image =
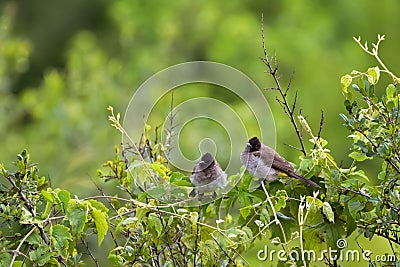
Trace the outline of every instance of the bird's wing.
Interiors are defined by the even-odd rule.
[[[267,164],[271,164],[271,167],[279,171],[289,174],[294,172],[294,169],[292,165],[285,159],[281,156],[273,149],[267,146],[263,146],[263,153],[262,157],[264,158],[264,162]],[[273,154],[273,160],[271,163],[271,158]]]
[[[274,160],[272,164],[272,167],[287,174],[293,173],[294,172],[294,168],[293,167],[290,163],[277,153],[275,152]]]

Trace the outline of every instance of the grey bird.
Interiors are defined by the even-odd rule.
[[[190,177],[190,181],[195,187],[188,196],[194,197],[197,192],[200,201],[206,192],[213,192],[213,198],[216,199],[216,191],[219,187],[222,189],[226,187],[227,183],[227,174],[223,171],[218,163],[215,159],[211,154],[207,152],[202,156],[200,161],[195,165],[191,176]]]
[[[320,186],[314,182],[296,173],[292,165],[285,159],[281,156],[273,149],[261,143],[257,137],[254,137],[249,140],[241,154],[240,157],[241,162],[245,165],[246,169],[254,176],[262,180],[266,180],[270,182],[274,181],[283,176],[288,176],[292,178],[296,178],[301,180],[308,184],[317,188],[320,188]]]

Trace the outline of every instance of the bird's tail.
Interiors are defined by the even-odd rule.
[[[294,173],[290,173],[289,176],[295,178],[299,179],[307,183],[308,184],[317,188],[321,188],[321,186],[314,182],[298,174],[293,172]]]

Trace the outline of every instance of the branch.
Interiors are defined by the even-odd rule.
[[[88,245],[86,241],[85,243],[85,240],[82,238],[81,240],[82,242],[85,246],[90,256],[94,262],[97,267],[99,267],[100,266],[98,261],[94,256],[90,250]]]
[[[26,196],[22,190],[16,184],[13,178],[7,175],[5,176],[9,182],[10,182],[14,189],[15,188],[18,192],[18,194],[20,198],[24,203],[24,204],[33,217],[36,217],[36,213],[34,209]],[[46,245],[49,245],[49,240],[45,233],[44,229],[41,227],[36,225],[39,230],[41,238],[42,238]]]
[[[15,261],[18,253],[19,254],[25,255],[21,253],[20,250],[23,244],[26,240],[37,228],[36,224],[23,238],[20,242],[21,243],[17,246],[16,250],[13,251],[13,257],[10,264],[10,267],[13,267]]]
[[[262,45],[264,53],[264,58],[261,58],[262,62],[266,65],[268,73],[272,76],[274,81],[276,85],[275,89],[280,92],[281,99],[275,98],[282,107],[289,118],[294,128],[299,141],[301,146],[301,151],[305,157],[306,155],[306,151],[303,140],[302,135],[298,127],[294,116],[294,112],[296,108],[297,93],[296,93],[294,101],[292,105],[290,105],[287,99],[287,94],[291,84],[292,78],[291,78],[287,87],[284,92],[279,81],[277,61],[276,58],[276,53],[272,58],[273,62],[272,64],[271,60],[268,55],[265,43],[264,27],[263,16],[262,17]]]

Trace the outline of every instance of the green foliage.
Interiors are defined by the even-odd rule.
[[[354,38],[364,51],[376,58],[381,67],[370,67],[366,72],[354,71],[346,75],[346,79],[342,79],[342,86],[345,99],[344,103],[348,114],[341,114],[347,128],[353,141],[351,152],[349,156],[358,162],[375,159],[381,159],[381,170],[377,175],[379,186],[371,186],[367,184],[368,180],[361,171],[361,177],[350,176],[345,183],[345,187],[349,193],[342,197],[342,201],[347,203],[349,212],[358,225],[360,232],[370,239],[376,234],[385,237],[390,242],[400,243],[398,234],[400,215],[400,200],[399,196],[400,188],[400,135],[399,131],[400,121],[400,96],[398,92],[397,85],[400,79],[390,72],[379,57],[378,50],[380,42],[384,40],[384,36],[378,35],[378,42],[372,45],[373,49],[369,50],[367,43],[362,46],[360,38]],[[378,87],[381,72],[389,75],[393,82],[387,85]]]
[[[116,151],[114,159],[107,161],[98,173],[106,182],[115,182],[122,193],[114,196],[103,195],[80,199],[64,189],[49,187],[48,180],[38,174],[37,166],[30,163],[28,153],[22,152],[17,158],[15,171],[10,171],[0,164],[0,172],[6,183],[2,184],[0,198],[0,266],[78,266],[84,263],[83,254],[93,255],[87,240],[93,235],[97,235],[97,247],[110,240],[114,246],[107,255],[113,266],[167,265],[235,265],[246,264],[239,254],[252,247],[257,240],[269,239],[286,252],[310,249],[321,251],[327,247],[336,248],[338,239],[357,231],[369,238],[380,234],[392,244],[399,244],[399,109],[398,78],[384,66],[379,58],[378,63],[364,72],[354,71],[342,77],[341,81],[347,113],[341,115],[353,141],[349,156],[354,162],[348,167],[343,167],[336,162],[328,146],[328,141],[314,134],[304,117],[299,116],[298,121],[310,139],[309,148],[298,164],[298,172],[326,186],[318,195],[297,181],[277,182],[260,187],[244,170],[231,176],[230,181],[240,177],[240,182],[222,199],[196,207],[162,203],[162,197],[171,190],[163,185],[170,185],[185,197],[190,184],[187,175],[170,170],[162,154],[168,149],[167,144],[152,144],[152,160],[125,156],[126,149]],[[104,123],[98,119],[104,112],[104,106],[125,98],[127,92],[115,90],[136,84],[148,76],[136,70],[155,70],[185,58],[177,52],[183,50],[197,58],[204,55],[223,62],[251,66],[253,61],[248,43],[257,33],[258,21],[246,12],[234,15],[222,23],[213,23],[226,14],[222,4],[210,4],[198,9],[188,5],[201,18],[208,15],[208,19],[190,20],[193,25],[168,21],[168,16],[175,16],[174,11],[162,16],[165,5],[149,3],[144,8],[159,15],[160,20],[154,20],[136,4],[126,1],[118,1],[110,8],[110,15],[115,24],[119,50],[114,58],[99,45],[99,41],[93,33],[83,32],[75,37],[66,56],[67,62],[65,70],[49,70],[38,87],[26,89],[17,96],[11,93],[11,82],[26,69],[31,46],[27,41],[10,36],[9,30],[11,17],[7,14],[2,17],[0,31],[0,70],[1,132],[4,137],[4,150],[15,150],[16,144],[30,143],[34,151],[61,177],[80,169],[87,173],[88,164],[97,164],[92,158],[112,136],[111,129],[102,130]],[[367,174],[357,166],[358,162],[377,160],[381,167],[376,185],[371,185]],[[315,72],[315,63],[303,67],[307,75],[298,75],[302,79],[320,78],[317,86],[326,87],[327,75],[308,75]],[[189,9],[181,8],[180,3],[167,3],[183,17]],[[383,74],[388,74],[393,83],[380,87]],[[322,48],[310,46],[304,53],[295,53],[315,57],[314,50]],[[376,57],[381,36],[371,51],[359,44],[370,54]],[[295,28],[281,34],[293,38],[301,33]],[[151,181],[149,189],[144,190],[136,182]],[[174,38],[180,34],[185,41],[184,50]],[[281,5],[295,6],[294,10],[304,11],[301,5],[290,2]],[[43,149],[42,140],[55,140],[49,148]],[[187,40],[186,34],[194,29],[198,37]],[[146,39],[149,45],[137,46],[137,39]],[[235,19],[248,26],[232,27]],[[289,260],[278,264],[308,264]],[[252,38],[240,38],[239,45],[233,46],[238,35]],[[17,105],[19,110],[11,113],[3,111],[14,110]],[[147,148],[143,139],[138,145]],[[172,59],[163,55],[173,55]]]
[[[366,2],[361,0],[350,2],[342,0],[327,3],[315,1],[307,5],[290,1],[231,1],[227,2],[201,1],[195,3],[184,1],[149,1],[139,2],[128,0],[109,1],[101,0],[81,1],[77,0],[58,2],[47,0],[39,5],[34,1],[2,1],[0,48],[0,127],[0,136],[2,140],[2,162],[12,162],[16,153],[27,147],[39,162],[47,162],[41,169],[44,174],[57,174],[52,181],[53,185],[74,191],[79,196],[95,194],[95,189],[86,175],[96,170],[100,162],[108,160],[109,144],[119,143],[119,135],[107,127],[103,127],[106,115],[104,107],[111,105],[122,111],[136,88],[152,74],[173,64],[194,60],[210,60],[233,66],[243,71],[260,85],[264,83],[264,74],[260,65],[253,60],[260,56],[260,13],[265,15],[266,34],[271,51],[275,48],[280,59],[279,65],[284,81],[294,70],[296,74],[293,85],[302,91],[297,103],[303,108],[304,114],[315,114],[322,106],[326,111],[326,120],[337,123],[337,115],[342,107],[336,103],[341,97],[337,90],[330,90],[337,85],[337,77],[349,69],[355,61],[361,66],[369,64],[368,60],[352,46],[348,37],[356,33],[369,38],[383,28],[393,41],[386,44],[387,51],[397,51],[399,17],[396,12],[399,8],[399,1],[388,0],[384,5],[377,1]],[[296,162],[297,152],[283,144],[292,142],[294,135],[292,131],[287,131],[287,123],[283,120],[276,122],[279,136],[278,150],[291,161]],[[344,127],[335,127],[335,130],[325,129],[325,137],[335,149],[336,156],[345,153],[346,149],[340,138],[346,131]],[[270,102],[274,114],[280,115],[279,104]],[[397,64],[396,57],[386,57],[389,65]],[[318,118],[309,115],[310,125],[317,123]],[[182,146],[191,149],[190,142],[183,141]],[[366,166],[366,172],[374,169],[375,165]],[[301,67],[292,63],[301,61]],[[315,99],[319,99],[321,105],[315,104]],[[42,140],[52,140],[44,145]]]
[[[3,184],[0,197],[1,216],[0,220],[1,230],[0,240],[1,248],[1,266],[16,266],[21,263],[25,266],[59,266],[63,265],[76,266],[83,262],[79,259],[83,254],[76,251],[75,244],[96,232],[100,246],[109,228],[108,209],[100,202],[94,199],[81,200],[77,199],[71,199],[69,191],[58,189],[51,189],[46,178],[38,175],[38,170],[36,164],[32,164],[27,153],[23,151],[17,158],[16,165],[18,170],[14,172],[6,170],[1,164],[0,169],[1,175],[8,181],[9,185]]]

